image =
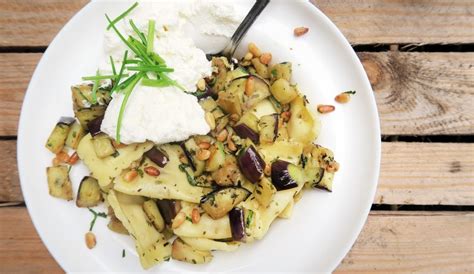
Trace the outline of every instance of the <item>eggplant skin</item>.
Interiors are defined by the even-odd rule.
[[[298,185],[294,178],[292,178],[290,170],[290,169],[295,166],[288,162],[282,160],[278,160],[274,162],[273,161],[271,168],[271,176],[272,182],[275,187],[278,191],[283,190],[294,188],[298,186]]]
[[[93,137],[103,132],[101,130],[101,125],[104,118],[104,116],[100,116],[92,120],[87,123],[87,128],[88,126],[89,131]]]
[[[257,183],[263,174],[263,170],[265,166],[265,162],[254,147],[255,146],[250,146],[242,151],[238,158],[238,164],[240,169],[242,173],[249,181],[253,183]]]
[[[232,209],[229,213],[230,226],[231,226],[232,239],[236,241],[242,241],[244,240],[246,235],[245,233],[244,214],[242,209],[237,207]]]
[[[164,220],[166,224],[171,225],[172,221],[177,214],[181,209],[181,205],[180,201],[163,199],[164,200],[157,200],[156,202],[159,209],[159,211]]]
[[[153,147],[144,154],[144,155],[157,165],[162,168],[166,166],[166,165],[169,161],[169,158],[167,154],[166,156],[166,153],[160,150],[155,147]]]
[[[233,127],[233,128],[235,132],[236,132],[238,136],[245,139],[246,138],[250,139],[253,143],[258,144],[259,142],[259,134],[257,133],[252,129],[246,125],[244,124],[239,124]]]

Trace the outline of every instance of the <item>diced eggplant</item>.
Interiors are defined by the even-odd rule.
[[[93,137],[102,133],[101,129],[101,125],[104,118],[104,116],[100,116],[92,120],[87,123],[87,128],[88,126],[89,131]]]
[[[247,111],[252,109],[259,103],[267,98],[271,95],[270,91],[269,84],[266,80],[262,78],[257,75],[252,75],[254,89],[253,93],[249,96],[245,98],[243,106],[243,109]]]
[[[94,178],[89,176],[85,176],[82,180],[80,184],[77,196],[76,203],[77,207],[92,207],[96,206],[103,201],[103,199],[98,181]]]
[[[286,80],[282,78],[277,80],[272,84],[270,91],[271,90],[272,95],[282,104],[287,104],[289,103],[298,96],[298,94],[296,90],[293,86],[290,85],[289,81]]]
[[[92,101],[92,90],[93,86],[90,84],[83,84],[79,85],[73,86],[71,88],[74,108],[86,108],[90,106]],[[104,105],[108,104],[110,102],[111,98],[110,94],[108,90],[103,88],[99,88],[96,92],[97,104]]]
[[[291,80],[292,72],[292,63],[290,62],[282,62],[284,63],[274,64],[271,70],[272,80],[283,79],[289,81]]]
[[[259,129],[260,143],[272,143],[276,140],[278,133],[278,121],[279,117],[278,114],[272,114],[270,115],[266,115],[261,117],[259,122],[258,125]]]
[[[250,182],[255,183],[259,181],[262,176],[265,166],[265,162],[262,158],[257,151],[254,146],[251,145],[243,150],[238,157],[238,164],[242,173]]]
[[[181,144],[181,146],[194,172],[194,177],[201,175],[205,168],[205,161],[200,160],[197,158],[197,154],[200,149],[193,138],[188,139],[188,140]]]
[[[218,97],[217,102],[218,106],[222,108],[226,113],[241,115],[242,111],[241,101],[238,94],[237,94],[230,92],[224,91],[222,91],[218,93]]]
[[[233,127],[233,128],[236,134],[240,137],[244,139],[248,138],[249,139],[255,144],[258,144],[259,142],[259,134],[255,131],[253,130],[245,124],[238,124]]]
[[[72,125],[75,121],[75,119],[71,117],[61,117],[59,121],[55,126],[47,140],[46,144],[46,148],[50,150],[52,152],[56,154],[60,152],[64,147],[67,138]]]
[[[303,144],[308,144],[312,142],[317,138],[319,129],[319,124],[315,117],[311,114],[306,105],[302,97],[297,97],[291,101],[290,107],[291,115],[290,119],[288,122],[287,127],[290,139],[299,142]]]
[[[169,158],[167,154],[163,151],[154,146],[144,154],[144,155],[154,163],[160,167],[162,168],[166,166],[166,165],[169,161]]]
[[[282,160],[278,160],[273,162],[271,166],[271,176],[272,182],[278,191],[283,190],[294,188],[298,186],[298,184],[302,177],[302,172],[299,167],[288,162]]]
[[[212,173],[212,178],[218,186],[230,186],[237,185],[237,184],[241,179],[241,173],[237,165],[237,163],[235,157],[229,154],[226,158],[224,165],[220,168]]]
[[[237,123],[237,125],[242,124],[246,125],[247,126],[255,132],[258,132],[258,117],[254,114],[251,112],[248,112],[244,113]]]
[[[116,153],[116,150],[112,143],[111,139],[105,134],[99,134],[92,139],[94,150],[98,158],[104,158],[112,155]]]
[[[244,68],[240,66],[233,70],[229,71],[228,71],[227,75],[226,80],[228,83],[234,80],[235,79],[240,78],[245,76],[249,76],[249,72]]]
[[[226,188],[218,189],[209,193],[202,198],[200,204],[204,210],[210,217],[214,219],[218,219],[226,215],[235,206],[246,199],[251,194],[247,189],[239,187],[228,187]]]
[[[210,86],[206,83],[205,90],[203,91],[199,91],[201,90],[196,91],[193,95],[195,95],[198,99],[211,98],[217,98],[217,92]]]
[[[213,257],[211,252],[209,251],[196,250],[187,244],[183,242],[180,238],[176,238],[172,245],[172,251],[171,256],[173,259],[193,264],[200,264],[207,263],[211,261]]]
[[[129,233],[120,220],[114,215],[112,215],[111,217],[110,215],[110,220],[107,226],[110,230],[120,234],[129,235]]]
[[[314,186],[317,188],[324,189],[330,192],[332,192],[332,188],[334,176],[334,173],[330,172],[324,171],[324,174],[319,182]]]
[[[229,218],[232,236],[233,241],[244,241],[246,236],[245,231],[244,214],[242,209],[237,207],[232,209],[229,213]]]
[[[213,58],[212,61],[212,65],[217,68],[217,75],[215,76],[216,80],[213,87],[217,92],[224,90],[225,87],[227,82],[227,77],[228,69],[230,66],[226,58],[224,57],[221,57],[217,58]]]
[[[98,106],[93,106],[89,108],[85,108],[79,109],[75,111],[75,115],[78,120],[85,130],[88,130],[87,124],[91,121],[98,117],[103,116],[104,116],[106,107],[101,105],[96,105]]]
[[[150,222],[152,222],[152,223],[157,230],[157,231],[162,232],[165,227],[165,223],[163,218],[159,211],[158,207],[155,201],[156,200],[148,200],[143,203],[143,209]]]
[[[76,122],[77,123],[73,123],[69,132],[66,140],[65,145],[75,150],[78,146],[81,140],[85,135],[86,133],[85,131],[80,124]]]
[[[217,170],[224,165],[226,156],[225,157],[225,152],[223,144],[220,142],[216,142],[210,149],[211,153],[209,158],[206,162],[205,170],[209,172],[212,172]]]
[[[277,191],[275,187],[270,180],[269,180],[265,177],[263,177],[258,183],[255,188],[254,193],[255,198],[263,207],[267,207],[273,199]]]
[[[222,110],[222,109],[218,107],[216,108],[212,111],[211,112],[211,113],[214,117],[216,121],[220,119],[225,116],[225,114]]]
[[[200,106],[207,112],[211,112],[218,107],[217,102],[212,98],[206,98],[199,101]]]
[[[180,201],[164,199],[162,200],[157,200],[156,203],[163,218],[166,224],[171,224],[174,218],[181,209],[181,205]]]
[[[71,180],[70,182],[68,168],[67,166],[56,166],[54,167],[47,167],[47,178],[49,190],[49,193],[51,196],[67,200],[72,200],[73,198]]]

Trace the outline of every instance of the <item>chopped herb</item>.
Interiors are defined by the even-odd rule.
[[[89,210],[93,215],[94,216],[92,222],[91,220],[89,231],[92,231],[93,228],[97,218],[98,217],[106,218],[107,217],[106,213],[102,212],[97,212],[90,208],[88,208]]]
[[[304,168],[305,168],[308,158],[302,154],[301,153],[300,157],[303,169]]]
[[[143,178],[144,174],[143,170],[140,169],[136,169],[136,170],[141,178]]]
[[[108,30],[116,23],[120,20],[127,16],[130,12],[138,6],[138,2],[135,2],[133,5],[124,12],[115,18],[114,20],[110,21],[109,20],[109,25],[107,26],[107,30]]]
[[[97,102],[97,90],[99,86],[99,80],[101,80],[96,78],[94,81],[93,87],[92,90],[92,104],[96,104]],[[96,73],[96,77],[97,77],[101,76],[99,74],[99,70],[97,70]]]
[[[149,54],[153,52],[154,41],[155,27],[155,21],[153,20],[149,20],[148,27],[147,45],[147,54]]]
[[[357,94],[356,93],[356,91],[346,91],[342,93],[353,95]]]
[[[197,184],[193,176],[191,174],[187,173],[189,172],[185,169],[189,166],[185,164],[181,164],[180,163],[179,168],[180,171],[185,173],[189,184],[193,186],[196,186]]]
[[[198,264],[197,263],[195,259],[192,259],[192,263],[194,264]]]
[[[130,25],[142,42],[144,44],[146,44],[147,43],[146,39],[144,35],[136,26],[133,20],[130,19],[129,21]]]
[[[68,173],[69,175],[71,168],[72,170],[72,165],[71,164],[68,168]]]
[[[125,251],[125,249],[123,249],[122,252],[122,258],[124,258],[126,256]]]
[[[276,69],[272,69],[271,72],[272,75],[275,79],[277,77],[277,73]]]
[[[253,215],[255,213],[251,210],[249,210],[248,213],[246,220],[246,227],[248,228],[252,222],[253,219]]]
[[[112,73],[115,75],[117,74],[116,71],[116,69],[114,61],[112,57],[113,56],[109,56],[110,61],[112,69]]]
[[[186,220],[190,221],[192,224],[192,219],[188,216],[186,216]]]

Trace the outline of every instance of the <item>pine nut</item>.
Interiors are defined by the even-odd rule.
[[[202,149],[208,149],[210,147],[210,143],[208,142],[202,142],[197,145]]]
[[[261,53],[260,49],[256,46],[256,44],[252,42],[253,43],[249,43],[248,48],[250,53],[255,57],[260,57]]]
[[[244,57],[245,62],[246,61],[248,61],[252,60],[253,56],[254,55],[250,52],[247,52]]]
[[[350,94],[346,93],[342,93],[340,94],[335,97],[335,101],[342,104],[348,103],[350,100],[351,99]]]
[[[317,109],[319,113],[323,114],[333,112],[335,109],[335,107],[331,105],[318,105]]]
[[[207,122],[211,129],[211,130],[215,129],[216,125],[215,119],[213,114],[209,112],[206,112],[205,117],[206,122]]]
[[[289,121],[291,117],[291,112],[289,111],[284,111],[286,112],[282,112],[281,115],[282,120],[285,122]]]
[[[192,221],[194,224],[199,223],[201,216],[199,210],[196,208],[195,207],[192,211],[191,216]]]
[[[197,159],[203,161],[208,160],[211,154],[211,152],[209,150],[205,149],[201,149],[197,152],[196,157]]]
[[[270,164],[266,164],[264,169],[264,173],[266,176],[270,176],[271,174],[271,166]]]
[[[329,163],[326,168],[326,171],[333,173],[338,171],[340,167],[340,164],[338,162],[334,161],[330,163]]]
[[[307,33],[309,30],[309,28],[305,27],[298,27],[294,29],[294,35],[298,37],[303,35]]]
[[[96,245],[96,238],[94,234],[90,231],[85,234],[85,238],[86,246],[90,249],[94,248]]]
[[[227,145],[229,149],[229,150],[233,152],[237,150],[237,148],[234,142],[230,139],[228,139]]]
[[[186,216],[184,212],[179,212],[175,217],[172,222],[172,229],[176,229],[177,228],[183,224],[186,218]]]
[[[72,165],[76,164],[79,159],[79,157],[77,153],[78,152],[74,152],[69,158],[68,160],[68,164]]]
[[[226,139],[228,135],[228,131],[225,129],[224,129],[220,132],[219,133],[216,138],[218,140],[216,141],[223,142],[226,140]]]
[[[145,173],[146,173],[151,176],[155,176],[155,177],[160,175],[160,171],[156,168],[152,166],[149,166],[144,168]]]
[[[251,96],[254,92],[254,85],[255,85],[254,81],[255,81],[253,77],[248,77],[248,78],[245,85],[245,93],[247,96]]]
[[[271,62],[272,58],[272,54],[270,53],[263,53],[260,57],[260,62],[263,64],[267,65]]]
[[[237,122],[240,118],[238,114],[234,113],[235,114],[231,114],[229,118],[231,118],[229,119],[235,122]]]
[[[204,79],[200,79],[197,84],[197,88],[201,91],[204,91],[206,88],[206,83]]]
[[[60,162],[67,163],[69,159],[69,155],[64,151],[60,151],[60,152],[56,154],[56,157]]]
[[[126,182],[130,182],[134,180],[138,175],[138,172],[134,169],[131,170],[125,173],[124,178],[124,179]]]

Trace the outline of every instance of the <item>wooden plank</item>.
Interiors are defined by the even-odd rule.
[[[376,99],[381,121],[382,135],[399,135],[474,134],[474,53],[437,53],[407,52],[381,52],[375,53],[362,52],[357,54],[362,62],[375,92]]]
[[[414,272],[468,272],[474,270],[474,250],[472,244],[474,240],[474,212],[391,212],[373,211],[369,216],[368,220],[358,239],[345,259],[341,263],[336,272],[377,272],[384,273],[397,271]],[[60,268],[52,258],[42,244],[32,224],[25,208],[21,207],[0,208],[0,260],[3,272],[8,273],[18,271],[20,265],[23,272],[60,272]],[[4,225],[13,223],[15,226]]]
[[[313,0],[313,3],[323,11],[340,29],[352,44],[397,43],[415,44],[438,43],[474,43],[474,22],[470,19],[474,11],[474,7],[469,0],[459,0],[413,1],[369,0],[353,1],[349,4],[343,0]],[[47,46],[56,34],[69,19],[82,7],[89,1],[85,0],[37,0],[33,1],[19,0],[0,0],[0,47],[11,46]]]
[[[474,269],[474,212],[418,212],[372,211],[361,234],[349,253],[338,268],[335,273],[391,273],[396,272],[415,273],[472,273]]]
[[[425,205],[474,205],[474,154],[474,144],[442,143],[411,143],[395,142],[395,143],[382,143],[382,154],[381,173],[378,188],[374,202],[376,204]],[[0,202],[12,202],[23,201],[20,189],[16,164],[16,141],[0,141],[0,154],[5,156],[1,158],[0,171]]]
[[[381,126],[382,134],[390,135],[474,134],[474,80],[474,53],[430,53],[384,52],[374,53],[360,52],[359,56],[373,85],[381,119]],[[38,52],[33,54],[0,54],[0,62],[10,69],[0,71],[0,135],[16,135],[18,118],[24,93],[36,64],[41,56]]]
[[[471,17],[474,12],[474,6],[470,0],[424,0],[418,1],[394,0],[364,0],[347,2],[343,0],[312,0],[337,26],[352,44],[396,43],[417,44],[439,43],[443,44],[452,43],[474,43],[474,22]]]

